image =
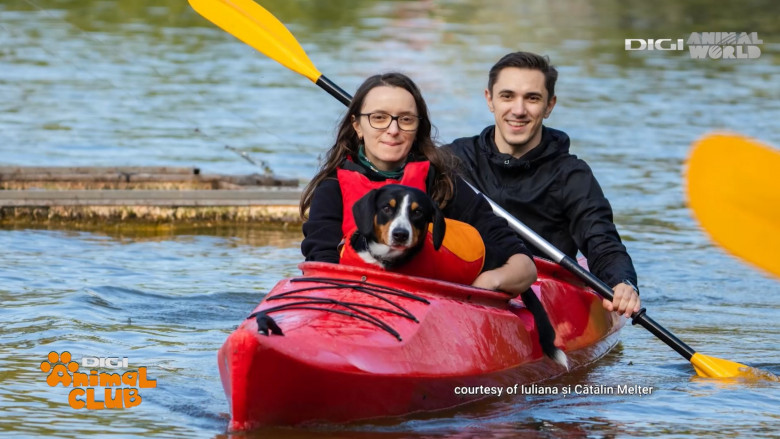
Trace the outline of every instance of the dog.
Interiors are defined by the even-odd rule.
[[[377,265],[387,270],[399,267],[411,260],[423,245],[428,229],[428,224],[433,223],[432,238],[434,250],[438,250],[442,244],[446,230],[445,220],[442,212],[431,198],[421,190],[407,186],[392,184],[370,191],[355,203],[352,210],[357,229],[350,238],[350,245],[365,263]],[[545,309],[536,294],[530,288],[520,295],[526,308],[532,313],[538,332],[543,353],[557,363],[569,370],[567,356],[554,345],[556,334]]]
[[[442,244],[446,229],[443,213],[436,204],[425,192],[412,187],[394,184],[390,184],[370,191],[356,202],[352,208],[357,230],[350,238],[350,245],[365,262],[379,266],[384,269],[393,269],[406,263],[420,250],[428,232],[428,225],[433,223],[432,238],[434,250],[438,250]]]

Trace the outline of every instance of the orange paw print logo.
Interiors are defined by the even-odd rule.
[[[75,372],[79,369],[79,365],[75,361],[71,361],[71,355],[69,352],[65,351],[60,354],[53,351],[48,354],[48,360],[41,363],[40,367],[43,372],[48,373],[50,372],[46,380],[49,385],[53,387],[60,383],[65,387],[70,386],[72,379],[71,373]]]

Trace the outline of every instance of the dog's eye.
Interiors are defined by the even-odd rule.
[[[391,206],[387,205],[386,205],[382,208],[382,212],[386,214],[391,214],[393,213],[393,209]]]
[[[411,215],[413,219],[414,218],[419,218],[423,216],[423,211],[419,209],[415,209],[417,210],[412,211]]]

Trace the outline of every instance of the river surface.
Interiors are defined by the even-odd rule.
[[[777,2],[750,1],[731,6],[707,2],[528,1],[360,1],[273,0],[263,4],[290,27],[318,69],[351,93],[366,75],[400,68],[421,85],[442,142],[477,133],[492,121],[482,95],[488,68],[506,52],[523,49],[547,54],[559,68],[558,104],[547,124],[570,133],[573,152],[590,163],[615,209],[615,218],[639,273],[643,302],[651,316],[702,353],[741,362],[780,375],[780,283],[714,247],[695,222],[685,202],[683,172],[691,142],[711,131],[729,129],[780,146],[780,76]],[[199,229],[118,225],[88,229],[2,228],[0,241],[0,435],[10,437],[219,437],[227,434],[228,410],[216,367],[216,349],[279,279],[298,274],[300,231],[248,227]],[[344,107],[314,85],[203,21],[185,2],[169,0],[1,0],[0,5],[0,165],[195,166],[209,173],[244,174],[269,171],[306,181],[314,174],[320,156],[328,147]],[[777,437],[780,423],[780,383],[767,380],[724,382],[695,378],[689,363],[641,328],[627,327],[617,348],[591,367],[542,384],[551,388],[581,385],[640,385],[654,388],[650,395],[528,395],[496,399],[438,415],[366,423],[263,430],[256,437],[337,437],[360,438],[431,437]],[[67,388],[48,386],[40,366],[51,350],[81,356],[126,356],[132,366],[147,366],[158,387],[140,390],[144,402],[127,410],[77,411],[67,404]],[[762,57],[750,60],[693,60],[686,51],[624,51],[624,38],[686,38],[691,32],[758,31]],[[226,149],[225,145],[247,152],[264,170]]]

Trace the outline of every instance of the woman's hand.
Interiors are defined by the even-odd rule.
[[[516,297],[522,292],[528,289],[537,277],[536,267],[531,258],[523,254],[515,254],[501,267],[481,273],[471,285],[475,287],[508,293],[512,298]]]

